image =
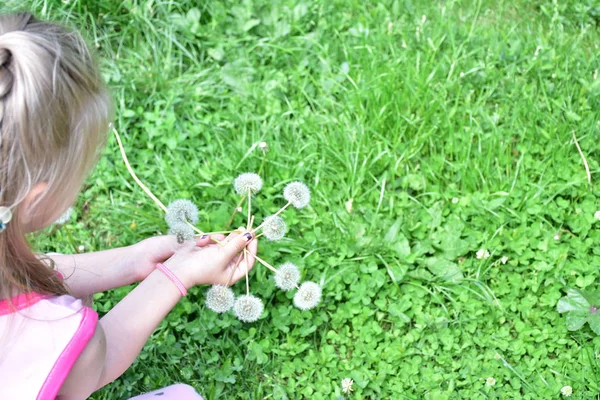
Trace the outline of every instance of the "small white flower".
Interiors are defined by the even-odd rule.
[[[570,397],[572,395],[573,391],[572,387],[567,385],[561,388],[561,394],[566,397]]]
[[[262,180],[258,174],[254,173],[243,173],[237,177],[234,181],[234,188],[236,192],[240,195],[248,196],[249,193],[254,194],[261,189],[263,184]]]
[[[506,264],[508,262],[509,258],[507,256],[503,256],[500,261],[501,261],[502,264]]]
[[[598,220],[600,220],[600,210],[598,211],[596,211],[594,215],[594,217]]]
[[[70,207],[53,223],[57,225],[62,225],[69,221],[72,215],[72,207]]]
[[[294,296],[293,300],[296,307],[302,310],[308,310],[314,308],[318,304],[320,300],[322,295],[322,291],[321,287],[317,284],[313,282],[306,282],[301,285],[299,289]]]
[[[349,393],[353,391],[353,387],[352,389],[353,383],[354,383],[352,379],[348,378],[343,378],[341,384],[343,393]]]
[[[85,246],[83,245],[79,245],[77,249],[79,253],[81,253],[85,251]]]
[[[293,264],[288,262],[281,265],[277,271],[275,278],[275,285],[282,290],[287,291],[294,289],[298,284],[300,280],[300,272],[297,266]]]
[[[486,259],[490,257],[490,254],[488,250],[484,249],[481,249],[477,251],[476,256],[477,259]]]
[[[500,360],[501,358],[500,354],[498,353],[497,352],[494,356],[494,357],[496,360]]]
[[[292,204],[295,208],[303,208],[309,204],[310,200],[310,189],[304,184],[300,182],[296,181],[289,184],[284,188],[283,194],[285,199]]]
[[[262,228],[265,238],[270,241],[276,241],[280,240],[284,237],[287,230],[287,226],[284,220],[280,216],[272,215],[265,218],[264,224]]]
[[[455,197],[454,198],[453,197],[451,201],[453,204],[457,204],[459,202],[459,198]]]
[[[496,380],[492,377],[488,377],[486,380],[486,385],[489,386],[494,386],[496,384]]]
[[[241,207],[237,207],[236,211],[239,213],[242,213],[243,212],[243,208]]]
[[[556,233],[558,234],[555,234],[553,238],[554,238],[555,242],[556,241],[560,240],[560,234]]]

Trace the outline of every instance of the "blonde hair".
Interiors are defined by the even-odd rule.
[[[81,36],[56,24],[37,20],[29,13],[0,15],[0,206],[9,207],[13,212],[13,217],[6,230],[0,233],[0,298],[9,297],[15,292],[36,292],[53,295],[66,294],[68,289],[49,267],[34,255],[25,238],[24,226],[20,225],[20,214],[24,213],[22,202],[37,184],[46,184],[44,191],[28,206],[27,215],[33,215],[43,221],[53,215],[60,215],[73,200],[105,143],[112,114],[111,101],[95,62]]]

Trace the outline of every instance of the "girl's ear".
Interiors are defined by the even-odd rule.
[[[45,220],[49,217],[39,208],[39,200],[46,190],[47,186],[47,182],[42,182],[33,186],[19,206],[19,223],[24,227],[24,231],[28,233],[43,228],[47,223]]]

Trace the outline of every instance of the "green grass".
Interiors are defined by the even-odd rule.
[[[193,289],[152,336],[138,360],[121,379],[94,395],[94,399],[119,399],[180,381],[193,385],[207,398],[272,399],[331,399],[341,395],[340,381],[348,376],[356,381],[350,399],[559,399],[561,386],[572,385],[575,399],[597,398],[600,391],[600,339],[588,328],[569,333],[555,306],[567,287],[596,289],[600,264],[598,208],[600,67],[598,57],[600,1],[393,1],[317,0],[177,1],[34,1],[29,7],[41,16],[61,20],[82,30],[97,49],[118,108],[116,126],[122,132],[131,161],[140,176],[164,202],[188,197],[200,205],[204,230],[222,230],[236,202],[231,183],[238,173],[260,169],[266,186],[256,201],[259,218],[280,208],[282,187],[291,180],[304,180],[314,192],[310,208],[285,214],[291,230],[285,242],[260,244],[263,257],[275,264],[289,260],[303,265],[305,278],[324,284],[324,301],[315,311],[303,313],[292,307],[291,296],[275,290],[267,270],[258,268],[252,274],[251,286],[267,303],[262,320],[249,325],[204,309],[202,288]],[[43,250],[73,251],[80,244],[93,251],[128,244],[167,230],[159,211],[130,180],[113,139],[80,197],[73,223],[35,238],[36,245]],[[123,288],[97,297],[95,306],[102,314],[129,291]],[[592,185],[588,184],[583,162],[573,142],[574,131],[591,168]],[[490,250],[491,258],[478,260],[475,255],[481,247]],[[265,156],[254,145],[265,140],[271,149]],[[484,385],[488,376],[497,379],[494,387]]]

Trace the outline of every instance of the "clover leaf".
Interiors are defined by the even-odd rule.
[[[567,329],[571,331],[580,330],[587,321],[590,327],[596,334],[600,335],[600,292],[588,293],[575,289],[567,289],[567,296],[560,299],[557,305],[557,309],[559,313],[567,313],[566,320]]]

